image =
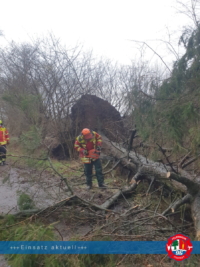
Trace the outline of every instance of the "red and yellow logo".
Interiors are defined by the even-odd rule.
[[[166,245],[166,250],[168,254],[169,257],[176,260],[177,261],[181,261],[190,257],[193,247],[192,242],[191,244],[190,238],[181,234],[176,234],[168,239],[168,241]]]

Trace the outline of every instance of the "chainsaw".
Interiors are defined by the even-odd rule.
[[[87,155],[86,156],[86,157],[94,159],[98,159],[100,156],[100,151],[99,151],[95,149],[91,149],[93,150],[89,150]]]

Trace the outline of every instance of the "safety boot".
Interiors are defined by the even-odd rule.
[[[98,186],[100,187],[98,188],[106,189],[108,187],[104,184],[102,184]]]

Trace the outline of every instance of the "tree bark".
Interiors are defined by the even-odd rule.
[[[131,170],[134,174],[132,181],[130,186],[126,188],[120,190],[102,205],[100,206],[104,207],[109,208],[113,203],[121,194],[121,193],[125,194],[132,190],[136,188],[138,180],[147,179],[155,179],[159,181],[163,181],[169,186],[184,193],[186,195],[181,199],[180,199],[169,208],[174,212],[182,205],[186,203],[191,204],[191,209],[196,231],[196,239],[200,242],[200,180],[194,180],[194,178],[184,170],[180,169],[178,174],[171,171],[169,166],[167,166],[162,163],[154,162],[132,151],[127,151],[124,147],[110,141],[104,136],[103,138],[105,150],[108,155],[113,157],[116,159],[120,159],[120,163],[125,167]]]

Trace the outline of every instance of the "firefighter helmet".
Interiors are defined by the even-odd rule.
[[[82,131],[82,135],[84,136],[84,139],[92,139],[93,138],[93,134],[92,133],[88,128],[84,128]]]

